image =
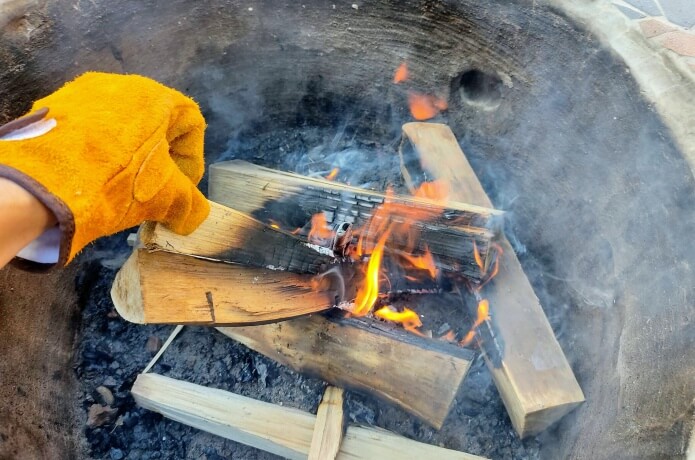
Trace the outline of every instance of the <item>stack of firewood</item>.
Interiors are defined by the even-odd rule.
[[[447,185],[450,200],[444,204],[425,199],[381,194],[321,179],[303,177],[234,160],[210,166],[211,214],[201,227],[188,237],[178,236],[160,225],[146,224],[140,229],[138,246],[118,274],[112,290],[113,301],[123,318],[139,323],[216,325],[222,333],[297,371],[319,377],[336,386],[370,394],[397,405],[438,429],[442,426],[475,353],[459,345],[412,334],[373,319],[321,313],[349,307],[364,279],[362,268],[345,254],[346,243],[336,237],[317,242],[307,237],[306,223],[319,212],[335,231],[363,228],[386,201],[419,211],[428,218],[413,218],[399,223],[417,228],[419,248],[432,252],[443,275],[453,284],[479,285],[495,258],[497,277],[483,289],[491,309],[476,339],[520,437],[542,431],[583,401],[583,395],[537,299],[509,243],[501,236],[500,213],[493,208],[448,126],[413,122],[404,126],[402,149],[414,148],[427,175]],[[292,458],[305,458],[310,450],[323,445],[314,428],[315,417],[155,375],[141,374],[132,391],[140,404],[182,422]],[[333,434],[332,456],[315,458],[333,458],[360,450],[353,458],[383,458],[376,450],[370,451],[368,439],[380,439],[377,449],[404,441],[392,434],[350,426],[342,442]],[[215,414],[222,410],[222,401],[228,401],[230,414],[240,404],[258,408],[259,420],[219,425]],[[249,434],[248,427],[268,416],[288,419],[280,425],[298,427],[288,445],[281,440],[285,432]],[[439,453],[429,452],[439,458],[472,458]],[[406,182],[411,177],[403,165]],[[384,458],[407,458],[399,455]]]

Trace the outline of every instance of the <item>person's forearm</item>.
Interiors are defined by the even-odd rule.
[[[6,265],[19,251],[41,235],[47,229],[57,224],[53,213],[30,193],[20,186],[7,179],[0,178],[0,267]]]

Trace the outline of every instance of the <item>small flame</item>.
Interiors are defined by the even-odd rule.
[[[335,167],[337,168],[333,168],[330,172],[325,178],[326,179],[330,181],[334,180],[337,175],[339,172],[339,168]]]
[[[438,270],[436,266],[434,257],[427,247],[424,254],[420,256],[415,256],[407,254],[402,254],[402,257],[410,263],[415,268],[428,271],[431,278],[435,279],[437,276]]]
[[[447,333],[441,336],[440,339],[446,341],[450,342],[454,342],[456,339],[456,333],[452,330],[450,329]]]
[[[382,266],[385,257],[397,258],[406,269],[405,278],[414,282],[425,277],[425,273],[406,270],[413,267],[426,273],[435,280],[439,273],[433,253],[420,241],[420,229],[411,223],[415,221],[426,222],[437,218],[448,200],[449,190],[444,181],[425,182],[413,192],[414,197],[430,201],[427,206],[414,207],[395,197],[391,189],[387,189],[383,203],[376,207],[370,219],[361,228],[353,230],[358,242],[350,248],[354,261],[368,256],[363,280],[354,299],[351,313],[357,316],[373,315],[384,320],[400,323],[404,329],[412,333],[425,336],[420,330],[422,323],[417,313],[407,308],[399,312],[389,305],[375,309],[378,301],[386,297],[379,292],[390,283],[389,275]],[[312,216],[308,239],[320,244],[334,237],[334,233],[329,226],[325,214],[319,213]],[[479,302],[477,318],[471,329],[459,343],[463,346],[468,345],[475,337],[478,328],[489,316],[489,302],[484,299]],[[497,256],[493,268],[482,284],[472,288],[478,297],[481,288],[499,272],[501,248],[497,247]],[[446,109],[446,102],[431,96],[422,96],[434,111]],[[474,241],[473,250],[476,263],[484,276],[484,262],[478,247]],[[457,343],[457,335],[454,330],[450,330],[439,339]],[[335,167],[326,178],[334,179],[340,170]]]
[[[407,64],[408,63],[404,62],[399,65],[394,74],[393,83],[398,84],[404,82],[408,79],[409,75]]]
[[[371,254],[368,264],[364,283],[357,292],[353,313],[358,316],[363,316],[369,313],[377,300],[379,292],[379,278],[382,259],[386,242],[390,234],[390,230],[386,230],[380,237],[374,249]]]
[[[308,241],[318,241],[327,239],[332,238],[333,234],[330,228],[329,228],[327,220],[322,211],[318,213],[313,215],[311,219],[311,228],[308,237]]]
[[[501,246],[497,243],[493,243],[493,247],[495,250],[495,259],[492,271],[482,284],[477,289],[479,292],[482,288],[484,286],[498,275],[499,271],[500,264],[500,260],[504,252]]]
[[[476,264],[479,268],[480,271],[484,276],[485,272],[484,265],[482,259],[482,258],[478,250],[475,240],[473,240],[473,245],[474,259]]]
[[[401,312],[396,311],[389,307],[385,306],[374,312],[375,316],[382,319],[402,324],[403,328],[415,334],[423,336],[424,335],[416,329],[422,326],[422,322],[416,312],[407,308],[406,308]]]
[[[442,111],[447,109],[448,105],[446,101],[440,97],[418,93],[411,90],[408,94],[409,107],[411,114],[416,120],[427,120],[433,118]]]
[[[460,344],[462,346],[466,346],[470,344],[475,336],[477,328],[487,320],[489,319],[489,301],[486,299],[482,299],[478,304],[477,313],[477,317],[471,329],[461,341]]]
[[[449,187],[445,182],[438,180],[428,182],[423,182],[413,194],[415,197],[433,200],[438,202],[444,205],[448,199],[449,195]]]
[[[280,226],[275,220],[271,219],[268,221],[270,222],[269,226],[272,228],[276,229],[280,229],[281,228]]]

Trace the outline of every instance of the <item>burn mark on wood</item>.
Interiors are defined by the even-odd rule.
[[[215,321],[215,311],[212,292],[210,291],[206,291],[205,295],[209,307],[211,319],[213,324]]]

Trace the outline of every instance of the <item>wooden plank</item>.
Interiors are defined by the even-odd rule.
[[[136,403],[142,407],[159,413],[168,418],[222,437],[270,452],[292,460],[308,459],[316,419],[314,415],[295,409],[255,400],[221,390],[209,388],[155,374],[149,373],[138,375],[131,391]],[[414,441],[378,428],[356,427],[347,427],[346,435],[337,456],[338,460],[419,460],[423,459],[452,460],[483,460],[479,457]]]
[[[337,456],[339,452],[343,435],[343,425],[344,421],[343,404],[343,390],[337,387],[329,386],[325,391],[321,402],[318,409],[308,459],[311,460],[334,460]]]
[[[517,432],[523,437],[543,431],[584,401],[584,396],[535,294],[509,242],[504,238],[499,242],[504,252],[501,260],[499,273],[493,282],[487,285],[484,294],[490,303],[493,330],[500,340],[483,342],[482,346],[487,363]],[[449,127],[443,124],[425,123],[409,123],[403,126],[403,132],[418,152],[423,170],[432,178],[447,181],[453,199],[491,208],[490,201]]]
[[[216,325],[256,324],[295,317],[329,309],[340,294],[329,285],[318,290],[312,287],[312,275],[302,275],[281,271],[252,268],[203,260],[183,255],[136,249],[117,274],[111,292],[112,298],[118,312],[126,320],[137,323]]]
[[[149,222],[142,225],[139,234],[140,241],[146,248],[195,256],[206,259],[236,263],[253,267],[268,268],[275,270],[286,270],[298,273],[320,273],[334,260],[331,252],[325,249],[312,247],[289,233],[269,226],[244,213],[210,201],[210,213],[206,220],[191,234],[184,236],[175,233],[160,224]]]
[[[152,373],[139,374],[130,392],[139,406],[159,413],[168,418],[228,439],[258,448],[289,459],[306,460],[311,440],[315,417],[311,414],[292,408],[280,406],[256,400],[221,390],[201,386]]]
[[[400,407],[438,429],[442,426],[473,358],[471,351],[446,342],[419,337],[378,321],[370,323],[355,319],[326,318],[320,314],[279,323],[250,327],[218,328],[224,334],[284,365],[304,374],[319,377],[333,385],[368,394]]]
[[[352,224],[356,231],[366,228],[376,209],[388,199],[385,194],[320,179],[312,178],[266,168],[236,160],[213,164],[210,168],[209,191],[210,199],[251,215],[263,222],[274,222],[281,227],[292,231],[305,226],[314,214],[323,212],[329,225],[335,225],[345,222]],[[427,249],[438,258],[440,268],[465,274],[469,278],[478,279],[480,275],[473,253],[473,242],[477,245],[483,263],[488,263],[490,241],[499,231],[502,213],[493,209],[454,202],[447,203],[445,208],[441,202],[406,196],[393,196],[388,200],[397,211],[389,215],[389,219],[418,233],[416,249],[423,251]],[[380,234],[364,231],[368,243],[373,244]]]

